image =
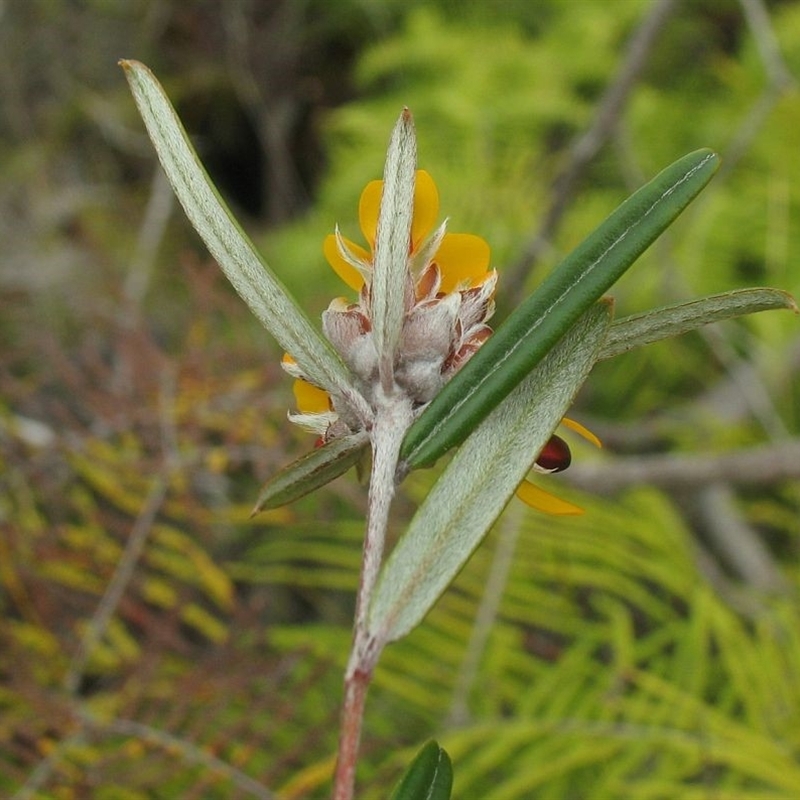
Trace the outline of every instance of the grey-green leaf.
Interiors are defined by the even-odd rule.
[[[531,466],[536,456],[560,421],[597,358],[611,319],[611,301],[601,301],[590,308],[537,366],[493,411],[464,442],[426,498],[383,567],[369,611],[368,628],[379,644],[402,637],[418,624],[458,572],[498,517]]]
[[[346,472],[351,467],[357,463],[367,450],[369,439],[365,430],[351,435],[339,437],[321,447],[316,448],[276,473],[263,487],[251,515],[253,516],[265,509],[276,508],[294,501],[325,485]]]
[[[309,379],[332,394],[346,397],[356,409],[364,407],[360,395],[352,384],[348,370],[332,348],[310,321],[262,259],[247,236],[233,217],[203,168],[175,112],[161,86],[148,68],[139,62],[122,60],[123,67],[136,103],[165,172],[189,219],[234,287],[255,315],[296,362]]]
[[[407,289],[409,248],[413,213],[416,158],[416,141],[413,121],[409,109],[404,109],[394,128],[387,153],[375,248],[375,256],[371,289],[372,321],[375,344],[378,353],[382,379],[386,379],[390,384],[396,349],[399,343],[403,324],[405,294]]]
[[[786,309],[798,312],[798,307],[792,296],[785,291],[768,288],[751,288],[723,293],[684,303],[656,309],[616,321],[611,327],[599,359],[608,359],[633,349],[667,338],[677,336],[710,323],[767,310]]]
[[[409,766],[392,795],[390,800],[449,800],[451,794],[453,779],[452,763],[447,752],[434,741],[429,741],[423,747]]]

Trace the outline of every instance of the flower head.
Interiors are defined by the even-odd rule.
[[[408,253],[402,332],[394,366],[394,380],[416,405],[427,404],[456,370],[475,352],[492,332],[486,323],[494,312],[494,294],[498,274],[489,268],[490,250],[484,239],[471,234],[447,233],[445,223],[433,230],[440,210],[437,187],[427,171],[417,170],[415,179],[411,232]],[[371,334],[372,298],[371,291],[379,209],[384,181],[371,181],[362,193],[359,208],[360,227],[369,249],[363,248],[338,233],[326,237],[323,250],[332,268],[358,295],[358,302],[352,303],[343,298],[335,299],[323,315],[323,330],[359,380],[366,397],[372,397],[378,368],[378,357]]]
[[[411,231],[406,268],[402,333],[394,365],[394,381],[416,407],[426,404],[492,333],[487,323],[493,313],[497,272],[489,269],[490,253],[488,244],[477,235],[446,232],[446,222],[433,230],[439,211],[438,190],[428,172],[416,171]],[[323,314],[323,331],[353,373],[364,396],[371,401],[377,392],[379,356],[372,333],[372,284],[378,216],[384,181],[372,181],[364,188],[359,205],[360,226],[369,249],[363,247],[342,236],[339,231],[325,238],[323,250],[330,266],[357,295],[357,299],[335,298]],[[307,382],[289,357],[284,358],[283,367],[297,378],[294,391],[299,413],[290,418],[329,439],[345,430],[349,422],[345,409],[334,408],[328,395]]]
[[[489,268],[490,250],[485,240],[473,234],[447,232],[446,221],[434,229],[439,213],[439,193],[431,176],[424,170],[415,171],[412,218],[405,270],[402,330],[393,365],[393,378],[396,390],[404,393],[416,408],[426,405],[449,379],[479,349],[492,333],[487,323],[493,314],[497,272]],[[344,237],[338,229],[324,239],[323,251],[328,263],[349,288],[358,294],[356,298],[335,297],[323,314],[323,332],[352,372],[367,402],[374,402],[380,389],[379,372],[380,358],[373,335],[372,291],[379,213],[385,182],[376,179],[365,186],[359,202],[359,221],[366,248]],[[319,435],[320,444],[357,429],[360,423],[348,409],[337,405],[328,393],[309,382],[288,354],[281,365],[295,377],[294,392],[298,413],[288,416],[294,422]],[[525,480],[517,495],[532,507],[554,514],[579,514],[582,510]],[[547,473],[565,470],[571,458],[568,446],[560,437],[553,436],[533,465],[536,470]],[[578,424],[565,419],[564,424],[597,443],[596,437]]]

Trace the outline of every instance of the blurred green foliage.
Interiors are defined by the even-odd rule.
[[[0,337],[0,795],[19,798],[325,797],[329,783],[362,532],[363,489],[351,475],[291,508],[248,519],[260,481],[312,443],[284,424],[291,386],[277,366],[279,355],[206,259],[178,209],[158,214],[155,163],[115,60],[132,56],[149,64],[170,91],[216,178],[275,268],[315,314],[343,288],[324,264],[320,242],[338,221],[344,234],[358,239],[356,205],[364,182],[379,176],[390,127],[404,104],[416,115],[421,165],[434,175],[451,230],[474,231],[490,241],[503,284],[546,218],[576,138],[589,128],[651,3],[473,2],[147,2],[63,4],[35,0],[6,7],[0,33],[4,114],[0,124]],[[638,488],[610,498],[584,493],[585,518],[553,521],[513,507],[424,624],[386,652],[368,703],[360,797],[384,797],[423,740],[434,735],[454,759],[456,798],[786,798],[800,795],[799,491],[796,477],[737,489],[733,519],[763,545],[777,578],[772,585],[754,585],[711,538],[703,489]],[[682,153],[705,145],[721,152],[725,170],[679,223],[633,268],[616,291],[619,314],[747,284],[773,285],[800,294],[800,152],[796,145],[800,104],[793,76],[800,74],[800,5],[768,2],[764,20],[744,15],[744,3],[707,1],[678,5],[662,25],[627,101],[525,276],[528,289],[635,187]],[[606,441],[605,456],[576,447],[576,461],[654,452],[721,453],[759,443],[796,441],[800,424],[800,363],[797,319],[772,313],[638,351],[597,366],[573,412]],[[114,612],[84,660],[81,652],[106,590],[149,508],[154,514]],[[425,472],[413,474],[398,499],[396,534],[432,480]],[[479,607],[492,623],[474,628]],[[499,315],[516,299],[502,296]]]

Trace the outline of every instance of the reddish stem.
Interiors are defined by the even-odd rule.
[[[362,723],[367,692],[371,678],[371,672],[357,670],[345,679],[345,694],[341,718],[339,747],[334,781],[333,800],[352,800],[354,792],[357,763]]]

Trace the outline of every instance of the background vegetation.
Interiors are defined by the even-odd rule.
[[[489,240],[501,278],[499,317],[634,188],[682,153],[707,145],[724,155],[723,171],[695,205],[614,290],[619,314],[745,285],[772,285],[800,294],[800,148],[800,3],[753,0],[472,1],[97,0],[75,3],[29,0],[0,7],[3,107],[0,152],[0,795],[16,798],[322,798],[329,784],[357,570],[365,492],[352,474],[296,506],[247,518],[261,481],[312,443],[285,423],[291,385],[277,366],[280,354],[222,280],[166,188],[115,60],[135,57],[151,66],[168,89],[212,174],[270,262],[314,314],[342,290],[321,256],[321,240],[337,221],[354,238],[358,193],[379,174],[390,128],[403,104],[416,114],[422,166],[434,174],[452,230],[474,231]],[[768,314],[622,356],[595,369],[573,413],[605,440],[600,455],[575,443],[576,465],[553,485],[588,508],[578,520],[550,519],[513,505],[423,626],[387,652],[370,696],[360,782],[363,798],[383,797],[421,741],[434,734],[454,757],[457,798],[786,798],[800,796],[800,330],[791,314]],[[431,481],[423,471],[405,484],[398,511],[407,515]]]

